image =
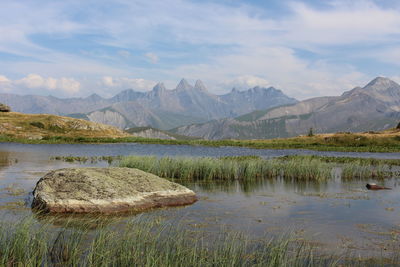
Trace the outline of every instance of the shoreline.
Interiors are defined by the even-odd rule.
[[[384,138],[382,137],[375,140],[371,139],[363,140],[365,142],[360,142],[355,144],[350,140],[346,140],[346,144],[335,142],[325,143],[320,137],[297,137],[282,139],[246,140],[176,140],[156,139],[137,137],[111,138],[105,137],[92,138],[84,137],[73,137],[57,136],[46,138],[39,140],[22,138],[18,138],[0,135],[0,143],[41,144],[105,144],[128,143],[150,144],[171,145],[184,145],[197,146],[220,147],[224,146],[239,147],[243,147],[255,149],[265,149],[280,150],[291,149],[321,151],[352,152],[394,153],[400,152],[400,142],[389,137]],[[352,137],[351,139],[357,138],[358,134],[347,134]]]

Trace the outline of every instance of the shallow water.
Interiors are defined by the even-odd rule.
[[[400,247],[400,191],[399,180],[395,178],[375,182],[393,188],[392,190],[376,191],[366,191],[365,183],[375,181],[342,181],[338,173],[335,179],[321,183],[313,183],[285,182],[279,179],[242,183],[238,182],[220,183],[190,183],[185,185],[197,192],[200,200],[191,206],[155,210],[143,213],[139,216],[151,218],[161,216],[173,222],[180,222],[180,226],[198,231],[207,231],[211,233],[221,230],[221,225],[227,229],[243,231],[255,237],[266,235],[278,235],[289,232],[295,237],[313,242],[323,250],[341,252],[345,251],[354,255],[375,256],[385,255]],[[389,158],[400,158],[400,153],[362,153],[322,152],[298,150],[261,150],[233,147],[214,147],[126,144],[88,145],[30,145],[2,143],[0,147],[0,220],[18,220],[31,214],[30,205],[30,194],[39,178],[50,170],[67,167],[82,166],[108,166],[108,162],[87,163],[83,164],[49,160],[53,156],[105,156],[128,155],[184,156],[208,156],[259,155],[263,157],[272,157],[296,154],[312,154],[332,156],[343,156]],[[127,220],[133,215],[121,219],[121,223]]]

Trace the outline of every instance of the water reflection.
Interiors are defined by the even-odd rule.
[[[333,249],[349,249],[357,253],[369,254],[379,251],[381,246],[391,244],[400,245],[398,239],[393,239],[391,234],[383,235],[379,233],[400,233],[400,184],[396,178],[379,181],[360,179],[344,180],[340,179],[340,170],[335,170],[333,178],[323,182],[293,181],[286,179],[260,179],[241,181],[191,182],[177,181],[194,190],[199,195],[199,201],[193,205],[178,208],[156,209],[139,215],[134,213],[116,217],[102,216],[100,221],[95,221],[92,216],[81,215],[55,216],[36,216],[37,222],[48,222],[50,218],[54,227],[64,227],[68,224],[72,227],[88,224],[93,228],[106,224],[123,224],[139,216],[144,220],[156,220],[161,217],[173,224],[177,223],[181,226],[196,231],[217,232],[223,225],[232,230],[247,231],[256,237],[268,233],[277,235],[288,229],[301,233],[301,238],[323,243]],[[60,168],[81,166],[108,166],[107,162],[87,162],[83,164],[49,160],[50,156],[114,156],[119,155],[200,156],[260,155],[265,157],[278,156],[284,152],[233,148],[212,148],[202,147],[118,144],[114,145],[36,145],[0,144],[0,219],[10,221],[17,221],[32,214],[28,206],[23,205],[37,182],[46,172]],[[394,189],[383,192],[368,192],[365,187],[366,182],[376,182]],[[4,189],[8,187],[24,189],[23,195],[11,195]],[[9,208],[11,203],[22,203],[23,210]],[[381,157],[400,157],[393,154],[380,154]]]
[[[10,157],[10,152],[6,151],[1,151],[0,149],[0,171],[3,167],[4,168],[12,164],[13,162]]]
[[[327,191],[329,184],[327,181],[318,182],[298,180],[292,180],[280,178],[276,178],[272,179],[264,179],[242,180],[211,181],[188,182],[184,180],[176,179],[172,181],[194,188],[196,191],[200,190],[209,193],[217,193],[221,192],[230,193],[242,193],[249,196],[255,193],[264,191],[289,193],[288,192]]]

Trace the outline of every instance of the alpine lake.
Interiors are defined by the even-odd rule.
[[[261,238],[278,238],[283,236],[309,243],[317,253],[344,255],[357,258],[390,257],[400,249],[400,178],[394,177],[382,180],[366,179],[342,179],[340,169],[333,174],[334,178],[326,181],[316,182],[289,181],[282,179],[267,179],[254,181],[196,182],[175,181],[188,187],[197,193],[199,200],[192,205],[181,207],[157,209],[144,212],[112,216],[104,216],[104,221],[112,225],[122,225],[139,216],[142,221],[161,220],[182,229],[204,233],[211,236],[221,231],[241,232],[253,240]],[[0,143],[0,217],[2,222],[18,222],[28,217],[33,217],[37,225],[42,222],[30,208],[33,190],[38,180],[49,171],[62,168],[77,167],[105,167],[118,165],[118,156],[136,155],[141,156],[150,155],[160,157],[216,157],[255,155],[264,158],[271,158],[289,155],[314,155],[340,157],[353,157],[387,159],[400,159],[400,153],[372,153],[326,152],[299,150],[270,150],[233,147],[217,147],[139,144],[34,144]],[[393,189],[391,190],[368,191],[365,184],[373,182]],[[54,220],[53,228],[65,228],[63,220],[70,221],[72,216],[66,215]],[[59,160],[63,157],[88,157],[87,161]],[[82,215],[73,217],[76,222],[85,221],[87,216]]]

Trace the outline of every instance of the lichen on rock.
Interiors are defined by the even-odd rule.
[[[185,187],[154,175],[137,169],[129,168],[67,168],[49,172],[43,177],[38,182],[33,193],[34,199],[31,207],[49,212],[64,213],[105,213],[124,212],[134,210],[142,210],[160,207],[185,205],[194,203],[197,199],[195,193],[191,190]]]

